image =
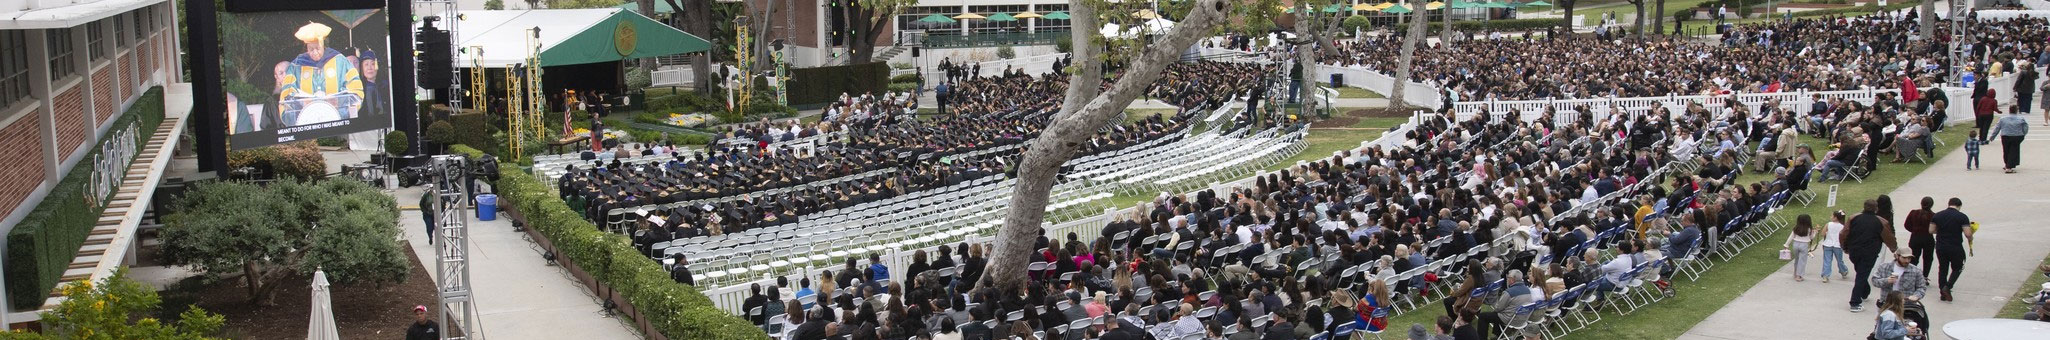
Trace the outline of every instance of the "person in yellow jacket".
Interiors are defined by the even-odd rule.
[[[278,73],[279,99],[282,123],[288,126],[298,126],[353,118],[359,110],[365,93],[362,77],[354,60],[327,46],[326,41],[332,29],[326,25],[318,23],[309,23],[296,30],[294,37],[304,43],[305,51],[283,66],[283,70]]]

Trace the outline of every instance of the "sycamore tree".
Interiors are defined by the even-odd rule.
[[[714,36],[714,18],[712,6],[713,0],[663,0],[675,11],[674,15],[680,16],[680,29],[687,33],[709,41],[716,41],[719,37]],[[717,80],[712,75],[711,59],[717,48],[703,52],[699,52],[691,59],[693,75],[693,83],[694,91],[701,93],[711,93],[712,85]]]
[[[1319,10],[1328,6],[1347,6],[1343,3],[1338,3],[1331,0],[1297,0],[1296,18],[1293,30],[1295,38],[1287,42],[1295,47],[1295,59],[1305,77],[1314,77],[1322,54],[1337,51],[1331,37],[1338,35],[1344,21],[1340,19],[1343,11],[1325,12]],[[1302,100],[1304,112],[1317,112],[1322,103],[1314,100]],[[1315,79],[1310,79],[1305,84],[1304,91],[1317,91]]]
[[[1425,0],[1415,0],[1411,6],[1412,10],[1408,27],[1399,52],[1394,77],[1393,87],[1388,96],[1391,107],[1402,107],[1408,105],[1405,101],[1406,97],[1407,85],[1411,79],[1415,53],[1418,44],[1425,39],[1424,31],[1426,28],[1422,9],[1426,4]]]
[[[847,10],[842,11],[848,24],[847,44],[850,64],[858,64],[871,62],[875,52],[877,42],[885,31],[894,24],[896,16],[906,8],[917,4],[918,0],[834,0],[839,5]]]
[[[1922,41],[1934,41],[1934,37],[1937,15],[1936,0],[1922,0],[1918,16],[1919,26],[1919,35]]]
[[[318,182],[279,181],[263,186],[246,182],[220,182],[197,186],[180,201],[178,213],[168,216],[166,227],[162,232],[164,254],[172,264],[190,267],[212,280],[238,274],[253,304],[268,305],[278,279],[306,275],[324,269],[336,285],[403,282],[411,268],[398,239],[396,202],[389,196],[353,179],[331,179]]]
[[[37,333],[21,330],[0,333],[0,339],[38,340],[43,339],[130,339],[195,340],[220,339],[208,336],[217,333],[226,320],[221,316],[193,306],[180,314],[175,323],[166,323],[154,317],[161,303],[160,297],[151,285],[126,278],[127,268],[116,269],[114,274],[98,282],[82,281],[68,283],[58,289],[66,299],[54,308],[39,315],[44,329]]]
[[[1028,280],[1024,273],[1034,251],[1034,240],[1041,233],[1050,192],[1060,168],[1089,137],[1121,116],[1124,109],[1134,100],[1192,45],[1202,38],[1223,32],[1222,25],[1228,21],[1253,22],[1269,18],[1277,5],[1277,0],[1191,0],[1186,14],[1170,11],[1169,16],[1183,18],[1169,32],[1151,37],[1150,43],[1141,47],[1128,44],[1129,50],[1108,49],[1112,54],[1129,53],[1122,76],[1107,89],[1088,98],[1083,105],[1064,105],[1062,111],[1028,147],[1017,167],[1018,180],[1012,196],[985,279],[998,289],[1013,289],[1024,286]],[[1071,7],[1091,7],[1099,11],[1130,11],[1107,0],[1070,0]],[[1076,67],[1080,70],[1100,67],[1102,60],[1112,57],[1106,54],[1105,58],[1075,58]],[[1081,51],[1103,42],[1077,39],[1075,50]],[[1071,82],[1070,87],[1087,86],[1095,82]],[[1075,26],[1077,30],[1089,30],[1093,27]],[[1076,98],[1066,98],[1065,103],[1078,102]]]

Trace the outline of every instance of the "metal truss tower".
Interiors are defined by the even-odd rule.
[[[469,215],[469,200],[464,189],[468,181],[468,159],[459,155],[438,155],[433,157],[432,165],[435,180],[427,188],[436,194],[437,199],[432,202],[438,221],[434,234],[429,236],[435,243],[435,257],[439,281],[436,286],[442,309],[439,317],[443,339],[482,339],[472,295],[472,290],[467,238]],[[458,317],[453,324],[449,321],[451,316]]]

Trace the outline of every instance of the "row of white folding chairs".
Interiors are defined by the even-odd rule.
[[[887,211],[894,213],[912,211],[922,207],[932,211],[933,202],[954,201],[986,192],[988,187],[980,184],[997,182],[979,179],[974,181],[897,197],[880,204],[864,204],[848,209],[837,209],[822,213],[801,217],[798,223],[785,224],[767,228],[752,229],[736,233],[704,238],[713,248],[697,239],[686,242],[671,242],[671,247],[687,247],[703,250],[717,249],[721,241],[736,239],[749,243],[788,238],[814,233],[817,229],[842,226],[847,223],[857,223],[884,214],[870,212]],[[774,235],[774,237],[761,238],[757,235]],[[919,214],[930,213],[921,210]]]
[[[1303,146],[1300,134],[1291,136],[1251,145],[1253,151],[1241,154],[1227,154],[1223,160],[1200,164],[1210,164],[1204,167],[1155,181],[1153,185],[1157,187],[1170,187],[1182,191],[1184,186],[1170,186],[1176,183],[1207,183],[1201,180],[1188,181],[1192,179],[1219,178],[1237,178],[1249,175],[1255,170],[1300,152]]]
[[[1106,153],[1094,154],[1076,158],[1067,163],[1075,173],[1064,176],[1068,178],[1084,178],[1101,171],[1097,169],[1124,163],[1131,160],[1136,156],[1149,156],[1157,154],[1159,150],[1155,150],[1156,147],[1182,145],[1194,140],[1206,140],[1218,135],[1213,131],[1178,139],[1173,142],[1167,142],[1168,138],[1157,138],[1134,146]],[[1175,133],[1185,135],[1189,128],[1185,128]]]
[[[747,276],[737,275],[747,273],[780,275],[787,271],[804,269],[815,263],[824,266],[836,260],[859,257],[864,254],[884,254],[904,250],[965,241],[995,228],[999,224],[990,221],[1001,216],[1002,210],[990,210],[968,216],[962,216],[942,220],[934,215],[904,222],[853,228],[844,228],[756,247],[770,247],[784,251],[756,252],[750,260],[741,261],[745,266],[729,266],[720,271],[709,272],[705,275],[713,285],[723,282],[722,278],[745,280]],[[990,204],[985,200],[967,200],[977,205]]]
[[[1213,131],[1186,138],[1158,149],[1147,152],[1130,154],[1123,157],[1104,162],[1089,169],[1064,176],[1072,180],[1086,180],[1094,182],[1108,182],[1127,175],[1147,165],[1162,162],[1168,159],[1192,153],[1201,148],[1209,147],[1228,137]]]
[[[1130,169],[1098,177],[1096,180],[1115,183],[1120,186],[1120,191],[1134,191],[1148,189],[1138,184],[1149,183],[1156,177],[1167,176],[1169,169],[1195,163],[1204,158],[1216,155],[1228,154],[1235,148],[1249,144],[1241,140],[1226,138],[1208,142],[1207,145],[1199,145],[1187,151],[1168,155],[1148,163],[1136,164]]]
[[[924,198],[917,201],[920,207],[897,214],[870,216],[838,216],[813,220],[821,222],[800,225],[779,233],[777,239],[791,239],[804,238],[834,231],[844,232],[850,230],[847,225],[865,226],[863,233],[901,236],[900,230],[941,221],[950,221],[964,214],[989,208],[996,197],[1007,195],[1008,190],[996,190],[1004,187],[986,186],[965,186],[965,190]],[[880,242],[864,242],[858,246],[869,246]],[[845,239],[844,235],[827,239]],[[884,230],[867,230],[879,226]],[[966,203],[966,205],[946,203]]]

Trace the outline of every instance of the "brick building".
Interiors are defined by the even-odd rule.
[[[0,0],[0,33],[0,235],[12,232],[30,210],[40,203],[74,166],[93,166],[84,156],[104,134],[113,133],[112,123],[117,114],[129,108],[148,88],[179,81],[179,50],[173,2],[164,0]],[[0,315],[0,325],[11,317]]]

